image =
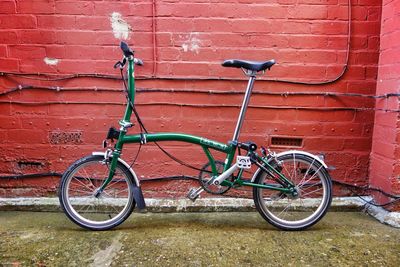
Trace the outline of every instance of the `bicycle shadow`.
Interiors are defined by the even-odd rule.
[[[277,228],[276,228],[261,218],[259,214],[255,212],[227,212],[199,213],[195,212],[173,213],[148,213],[142,214],[134,212],[126,221],[116,228],[108,230],[114,232],[131,230],[136,231],[141,231],[152,230],[156,228],[162,230],[167,230],[173,228],[181,228],[206,230],[209,229],[218,229],[219,231],[242,230],[260,230],[272,232],[283,231]],[[310,228],[302,231],[315,232],[325,231],[331,228],[328,224],[322,221]],[[72,231],[89,231],[81,228],[72,228],[65,225],[61,229]]]

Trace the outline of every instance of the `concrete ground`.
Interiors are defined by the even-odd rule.
[[[252,212],[171,213],[151,213],[143,214],[133,213],[125,223],[113,230],[104,232],[95,232],[84,230],[70,222],[62,212],[30,212],[0,211],[0,266],[162,266],[400,266],[400,230],[380,223],[371,217],[361,212],[331,212],[320,222],[310,230],[299,232],[286,232],[275,229],[264,221],[258,213]]]

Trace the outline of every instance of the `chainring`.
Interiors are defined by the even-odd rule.
[[[226,186],[209,184],[213,177],[211,165],[209,162],[202,167],[200,172],[199,175],[199,182],[203,189],[207,192],[211,194],[223,194],[228,191],[231,187],[230,186]],[[220,161],[215,161],[215,163],[218,174],[222,174],[224,167],[224,163]],[[226,179],[232,182],[234,179],[232,175],[231,176]]]

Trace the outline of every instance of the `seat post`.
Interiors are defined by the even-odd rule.
[[[240,132],[244,119],[245,115],[249,102],[253,87],[256,77],[255,72],[252,72],[248,74],[245,74],[249,76],[249,79],[247,87],[243,101],[239,115],[235,130],[233,137],[233,141],[238,141],[239,136]]]

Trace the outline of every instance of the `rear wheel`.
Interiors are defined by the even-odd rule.
[[[276,190],[253,187],[253,196],[256,208],[265,220],[277,227],[284,230],[303,230],[317,223],[326,213],[331,203],[332,197],[332,186],[330,177],[323,165],[315,159],[309,156],[297,153],[282,155],[276,159],[280,162],[274,166],[279,171],[295,184],[297,196],[290,194],[286,194]],[[278,186],[280,185],[265,172],[259,169],[254,182],[258,184],[268,184]]]
[[[82,227],[93,230],[106,230],[114,227],[120,224],[130,215],[134,208],[135,204],[133,194],[134,180],[132,175],[128,169],[118,161],[113,179],[99,196],[96,195],[97,190],[108,176],[109,170],[109,162],[105,160],[103,156],[97,155],[83,158],[71,165],[62,177],[59,189],[59,199],[62,208],[68,217],[75,223]]]

